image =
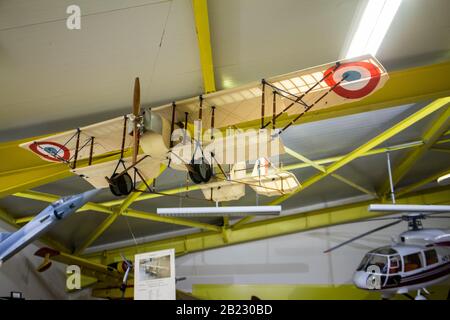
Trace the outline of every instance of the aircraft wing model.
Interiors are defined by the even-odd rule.
[[[53,226],[59,223],[61,220],[66,218],[93,198],[100,190],[95,189],[80,194],[64,197],[51,204],[19,230],[13,233],[0,233],[0,266],[7,260],[22,249],[35,240]]]
[[[187,172],[193,183],[202,185],[202,189],[210,190],[216,187],[225,187],[230,195],[215,200],[225,201],[239,197],[243,184],[251,185],[255,192],[271,196],[292,192],[300,185],[293,175],[280,169],[267,174],[260,171],[257,177],[241,175],[239,181],[232,180],[232,168],[243,170],[245,162],[266,160],[284,153],[282,134],[308,111],[332,107],[362,99],[380,89],[388,79],[386,71],[374,57],[368,55],[357,58],[344,60],[261,80],[262,81],[192,98],[157,107],[148,108],[141,112],[140,105],[140,85],[138,77],[135,81],[132,113],[124,116],[21,144],[21,147],[34,153],[46,161],[68,163],[72,172],[82,177],[96,188],[109,187],[114,195],[126,195],[135,189],[136,182],[156,178],[159,174],[161,165]],[[110,153],[120,154],[119,159],[96,163],[95,158]],[[252,132],[241,130],[255,125],[260,129]],[[213,196],[205,194],[206,199],[214,200]],[[229,166],[228,173],[224,168],[225,164]],[[148,185],[149,192],[155,191]]]

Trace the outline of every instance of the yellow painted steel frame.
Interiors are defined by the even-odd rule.
[[[364,112],[438,98],[450,95],[450,61],[438,64],[390,72],[390,78],[383,89],[360,101],[343,105],[338,108],[331,108],[316,111],[312,110],[305,115],[300,123],[315,121]],[[71,175],[66,166],[59,164],[49,164],[27,151],[19,147],[18,144],[34,139],[30,138],[19,141],[0,143],[0,158],[9,158],[0,164],[0,197],[12,194],[67,177]],[[255,123],[243,124],[239,127],[259,127],[259,121]],[[215,79],[212,75],[208,79]],[[287,121],[291,119],[283,119]]]
[[[305,231],[317,228],[325,227],[357,220],[386,215],[389,213],[380,213],[368,212],[368,205],[374,202],[374,200],[357,203],[296,214],[258,221],[246,224],[229,231],[227,242],[220,232],[200,232],[142,244],[135,246],[124,247],[85,255],[83,257],[94,262],[106,264],[122,260],[120,253],[131,259],[135,254],[145,252],[174,248],[178,256],[183,254],[261,239]],[[398,203],[412,204],[416,203],[433,204],[450,204],[450,187],[422,191],[421,192],[398,198]]]
[[[216,91],[215,84],[214,71],[211,45],[208,13],[207,0],[192,0],[195,22],[196,30],[198,41],[199,53],[203,76],[204,88],[205,93],[210,93]]]
[[[416,148],[424,144],[422,141],[412,141],[412,142],[395,145],[392,146],[374,149],[360,155],[359,157],[364,157],[377,154],[384,153],[390,151],[394,151],[407,149],[412,148]],[[170,195],[187,192],[198,190],[200,189],[200,185],[191,185],[187,187],[189,188],[184,187],[176,188],[168,190],[161,191],[161,194],[145,194],[138,197],[135,201],[142,201],[155,198],[161,197],[165,195]],[[302,162],[284,166],[283,169],[289,171],[310,167],[312,165],[309,163]],[[335,162],[343,158],[344,155],[327,158],[314,160],[314,163],[321,165]],[[107,206],[113,206],[121,204],[123,200],[119,199],[117,200],[113,200],[102,203],[102,205]]]
[[[412,151],[406,155],[401,163],[393,168],[393,173],[392,178],[394,186],[406,175],[423,156],[435,143],[445,132],[448,128],[450,124],[450,107],[445,108],[439,116],[429,127],[423,135],[422,139],[425,143],[420,147]],[[388,178],[381,188],[379,192],[380,195],[386,196],[390,191],[389,185],[390,185]]]
[[[412,115],[401,121],[395,125],[348,154],[340,160],[326,167],[326,172],[317,174],[303,182],[301,187],[296,190],[295,192],[282,196],[275,200],[270,202],[271,205],[279,204],[301,191],[319,181],[358,157],[368,151],[402,131],[439,109],[446,107],[449,102],[450,104],[450,97],[440,98],[429,104]]]
[[[434,112],[442,108],[445,108],[450,102],[450,97],[446,97],[438,99],[424,107],[418,111],[372,139],[332,164],[325,168],[321,168],[321,172],[304,181],[300,187],[292,193],[284,195],[270,202],[269,205],[278,205],[294,195],[304,190],[317,182],[330,175],[334,172],[355,159],[402,131]],[[233,227],[235,228],[250,221],[254,217],[250,216],[247,216],[236,223]],[[442,125],[439,117],[438,122],[439,129]]]
[[[101,203],[94,203],[90,202],[78,210],[78,212],[91,211],[100,212],[108,214],[113,214],[113,207],[121,206],[124,201],[122,198]],[[191,186],[164,190],[159,193],[149,194],[143,194],[137,197],[134,202],[147,200],[160,197],[199,190],[201,185],[189,185]],[[370,150],[359,157],[364,157],[382,153],[408,149],[413,149],[423,145],[423,141],[414,141],[406,143]],[[47,202],[55,202],[60,196],[30,190],[16,193],[14,196],[24,198]],[[162,222],[170,222],[165,218],[152,213],[143,212],[135,210],[126,210],[121,214],[137,218]],[[290,171],[310,167],[310,163],[301,162],[292,164],[283,167],[284,170]],[[336,162],[344,157],[344,155],[315,160],[314,163],[319,165]],[[192,227],[196,227],[208,230],[216,230],[215,226],[204,224],[199,224],[192,221]],[[15,219],[15,224],[23,224],[28,222],[35,216],[28,216]],[[186,219],[181,225],[189,225],[190,221]],[[174,223],[180,222],[178,218],[173,224]]]

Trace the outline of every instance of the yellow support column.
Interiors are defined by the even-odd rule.
[[[214,69],[213,65],[211,43],[210,38],[210,34],[208,13],[207,0],[194,0],[192,1],[195,20],[195,24],[198,41],[200,60],[202,70],[204,86],[204,92],[207,93],[213,92],[216,90],[215,86]]]

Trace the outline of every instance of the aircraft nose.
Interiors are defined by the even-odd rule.
[[[368,276],[366,272],[362,271],[356,271],[353,277],[353,282],[355,285],[357,287],[361,289],[366,289],[367,287],[367,278]]]
[[[99,189],[95,189],[87,191],[82,194],[85,201],[88,201],[97,195],[101,190]]]

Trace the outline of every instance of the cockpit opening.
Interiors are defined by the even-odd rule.
[[[383,247],[374,250],[366,254],[359,266],[357,270],[360,271],[367,271],[370,266],[371,272],[373,272],[374,268],[379,268],[379,273],[384,274],[394,274],[398,273],[402,271],[402,261],[401,257],[396,250],[390,247]]]

